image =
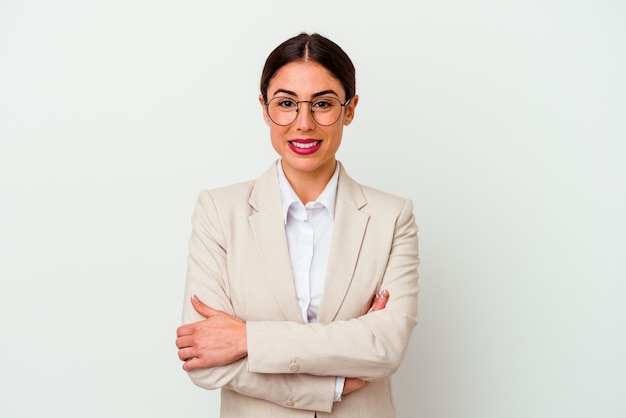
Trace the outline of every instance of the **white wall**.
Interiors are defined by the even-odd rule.
[[[304,30],[320,32],[341,44],[357,64],[360,100],[356,122],[347,129],[340,157],[356,180],[414,199],[421,232],[421,318],[404,365],[395,377],[399,417],[454,418],[626,417],[626,218],[626,25],[626,5],[620,1],[382,1],[256,1],[242,2],[115,0],[96,2],[73,0],[34,1],[0,0],[0,417],[217,417],[219,394],[195,388],[180,368],[173,340],[180,318],[191,210],[199,189],[256,177],[275,159],[257,101],[259,75],[265,57],[279,42]]]

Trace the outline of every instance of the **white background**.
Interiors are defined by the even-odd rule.
[[[317,31],[341,44],[357,66],[359,102],[355,122],[346,129],[339,157],[356,180],[414,200],[421,243],[420,319],[405,362],[394,378],[399,418],[626,417],[626,6],[622,0],[440,1],[229,1],[56,0],[42,1],[0,0],[0,417],[217,417],[219,394],[194,387],[180,367],[173,339],[180,320],[191,212],[199,190],[258,177],[275,159],[257,100],[259,75],[266,55],[280,42],[302,31]]]

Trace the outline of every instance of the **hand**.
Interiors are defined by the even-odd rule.
[[[384,290],[378,293],[377,293],[368,312],[368,313],[384,309],[388,300],[389,296],[389,292],[386,290]]]
[[[389,297],[389,293],[386,289],[376,294],[368,313],[384,309]],[[346,395],[350,393],[360,389],[368,383],[366,381],[356,378],[345,378],[344,388],[341,395]]]
[[[237,318],[222,311],[216,310],[206,305],[194,295],[191,299],[191,303],[196,311],[207,319],[198,322],[181,326],[177,331],[176,345],[179,349],[178,354],[180,359],[185,362],[182,369],[189,371],[200,368],[209,368],[233,363],[247,355],[247,336],[245,323]]]
[[[346,395],[360,389],[366,385],[367,383],[366,381],[356,378],[346,378],[345,380],[344,387],[342,392],[342,396]]]

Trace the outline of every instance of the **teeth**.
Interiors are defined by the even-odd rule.
[[[290,141],[290,143],[294,146],[298,148],[305,149],[311,148],[318,145],[320,141],[318,141],[307,143],[301,143],[293,141]]]

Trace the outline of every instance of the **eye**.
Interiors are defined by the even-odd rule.
[[[317,110],[328,110],[333,107],[334,104],[332,99],[321,99],[319,100],[318,100],[313,103],[313,107]]]
[[[289,109],[293,109],[297,108],[297,103],[293,100],[286,98],[282,98],[276,101],[279,108]]]

